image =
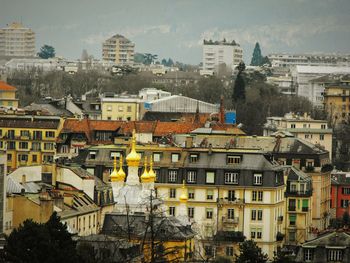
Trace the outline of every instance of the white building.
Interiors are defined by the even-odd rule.
[[[295,95],[295,89],[294,91],[293,86],[292,77],[288,74],[283,75],[285,76],[271,77],[267,77],[267,82],[276,86],[280,93],[287,95]]]
[[[29,28],[24,27],[21,23],[14,22],[10,25],[4,28],[0,29],[0,57],[4,56],[7,57],[31,57],[35,56],[35,33]]]
[[[220,64],[226,64],[226,66],[233,70],[243,59],[243,51],[241,47],[234,41],[227,43],[225,39],[222,41],[216,41],[214,42],[210,40],[209,41],[203,40],[203,65],[202,72],[218,72]]]
[[[143,88],[143,89],[139,91],[139,96],[142,101],[151,101],[155,100],[160,99],[171,96],[171,94],[172,93],[161,90],[160,90],[153,88]]]
[[[283,67],[281,68],[296,66],[298,65],[303,66],[350,66],[350,54],[345,55],[335,54],[295,54],[277,53],[274,54],[269,54],[268,57],[271,63],[272,67]]]
[[[295,90],[295,94],[308,98],[312,103],[316,105],[321,103],[322,98],[322,94],[324,90],[323,88],[316,85],[311,85],[310,82],[313,79],[324,76],[329,74],[333,75],[338,74],[350,74],[350,67],[321,66],[295,66],[292,70],[292,77],[293,85]]]
[[[133,43],[128,39],[121,35],[117,34],[108,39],[103,43],[102,52],[102,60],[112,62],[118,65],[124,65],[133,64],[134,62],[134,52],[135,44]]]

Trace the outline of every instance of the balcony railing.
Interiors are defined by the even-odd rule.
[[[304,212],[308,212],[309,211],[308,207],[302,207],[302,211]]]
[[[233,217],[233,218],[225,216],[223,216],[222,219],[223,223],[230,224],[238,224],[239,220],[239,218],[237,217]]]
[[[288,211],[296,211],[296,206],[289,206],[288,209]]]
[[[312,190],[301,191],[297,191],[287,190],[285,193],[285,197],[295,196],[296,197],[307,197],[312,196]]]

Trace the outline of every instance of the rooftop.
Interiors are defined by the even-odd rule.
[[[0,80],[0,91],[15,91],[18,89],[8,84],[3,81]]]

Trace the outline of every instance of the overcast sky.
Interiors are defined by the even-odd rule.
[[[33,29],[36,34],[36,46],[38,50],[44,43],[54,46],[58,55],[73,59],[80,58],[83,49],[87,49],[88,53],[100,59],[102,41],[116,33],[123,35],[135,43],[135,51],[156,54],[161,58],[170,57],[178,61],[194,64],[201,62],[202,56],[201,42],[205,38],[234,40],[243,46],[245,62],[250,62],[251,56],[255,43],[259,41],[264,55],[274,52],[300,53],[304,52],[330,52],[350,53],[350,0],[205,0],[128,0],[122,1],[114,0],[0,0],[0,28],[14,21],[22,21],[24,25]]]

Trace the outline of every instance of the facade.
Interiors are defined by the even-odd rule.
[[[14,87],[0,80],[0,106],[3,107],[11,108],[15,109],[18,108],[18,100],[16,97],[16,93],[17,89]]]
[[[20,23],[15,22],[4,28],[0,29],[0,57],[35,57],[35,34],[30,28],[26,28]]]
[[[7,168],[6,161],[7,163],[6,154],[2,152],[0,154],[0,233],[4,233],[7,229],[6,228],[6,224],[8,224],[8,216],[6,212],[6,195],[7,181],[6,176],[7,172]]]
[[[267,82],[272,84],[276,86],[280,93],[287,95],[295,95],[295,91],[293,87],[292,77],[288,74],[282,75],[284,76],[267,77]]]
[[[343,214],[346,212],[350,213],[350,173],[344,172],[335,172],[337,173],[332,173],[332,184],[331,199],[332,197],[331,204],[332,210],[331,210],[333,219],[334,218],[342,218]]]
[[[272,67],[281,67],[283,68],[297,66],[297,65],[304,66],[350,66],[350,55],[342,54],[344,55],[332,54],[294,54],[277,53],[273,54],[269,54],[268,57],[271,62]]]
[[[48,116],[12,115],[2,115],[0,119],[0,137],[1,135],[0,145],[1,149],[6,150],[7,156],[7,167],[9,172],[21,166],[36,165],[44,163],[52,163],[56,152],[56,139],[63,125],[63,120],[59,117]]]
[[[292,113],[288,113],[283,117],[267,117],[267,121],[264,125],[264,129],[263,132],[264,136],[270,136],[276,132],[279,131],[279,132],[284,131],[293,135],[297,138],[302,139],[311,143],[322,146],[326,150],[330,153],[330,158],[332,158],[332,129],[328,128],[328,122],[325,120],[315,120],[310,117],[306,112],[303,116]]]
[[[140,116],[140,100],[138,96],[134,95],[118,95],[120,96],[114,95],[105,94],[101,99],[101,116],[102,120],[106,120],[129,121],[134,121],[139,120]]]
[[[321,234],[321,235],[316,238],[301,245],[296,257],[296,262],[315,262],[319,263],[328,262],[350,262],[350,236],[348,233],[341,230],[339,231],[333,231],[335,230]]]
[[[135,44],[123,36],[121,35],[115,35],[105,41],[102,46],[102,60],[112,62],[118,65],[129,65],[134,63],[134,52]]]
[[[312,177],[294,167],[288,168],[287,184],[285,193],[286,201],[286,212],[284,224],[286,229],[285,232],[285,245],[290,245],[294,246],[303,243],[308,240],[312,237],[312,233],[310,229],[312,225]]]
[[[322,90],[317,87],[310,85],[310,83],[313,79],[327,75],[331,75],[348,74],[350,73],[350,67],[320,66],[296,66],[291,70],[293,82],[293,86],[297,95],[302,96],[308,98],[312,102],[314,102],[319,105],[320,101],[319,101],[322,94]]]
[[[340,81],[340,83],[331,85],[325,87],[325,90],[323,95],[324,99],[324,108],[327,114],[328,118],[331,122],[333,126],[340,124],[348,124],[350,117],[350,80],[349,76],[344,76]]]
[[[203,43],[203,67],[202,69],[205,73],[206,71],[217,72],[220,64],[226,64],[226,66],[232,70],[241,62],[243,61],[243,51],[239,44],[234,41],[227,43],[225,39],[222,41],[216,41],[208,40],[210,41],[204,40]]]

